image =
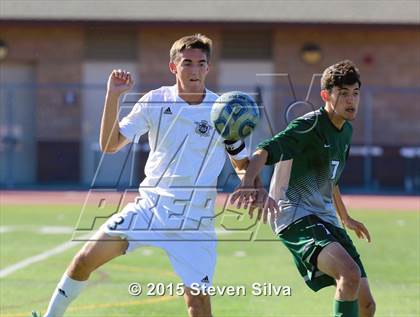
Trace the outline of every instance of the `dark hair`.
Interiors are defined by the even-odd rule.
[[[175,42],[172,46],[170,50],[170,61],[173,62],[177,59],[179,53],[186,49],[201,49],[205,53],[207,57],[207,61],[211,60],[210,59],[212,47],[212,42],[209,38],[204,35],[200,34],[196,34],[192,35],[183,37]]]
[[[353,62],[349,60],[344,60],[330,66],[326,68],[322,75],[321,80],[321,89],[330,91],[334,86],[341,87],[345,85],[352,85],[358,83],[361,87],[360,75],[359,71]]]

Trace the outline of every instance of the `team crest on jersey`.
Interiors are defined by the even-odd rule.
[[[209,134],[212,128],[206,120],[202,120],[199,122],[195,122],[196,126],[195,132],[201,136],[209,136]]]

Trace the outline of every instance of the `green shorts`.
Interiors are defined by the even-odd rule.
[[[341,244],[348,253],[359,266],[361,273],[361,277],[366,277],[366,273],[357,251],[352,241],[344,229],[335,226],[327,222],[323,221],[315,215],[309,215],[295,221],[278,234],[279,238],[282,241],[292,254],[296,265],[299,271],[306,283],[313,291],[317,291],[327,286],[335,285],[335,279],[322,272],[317,269],[316,262],[318,255],[324,247],[333,242],[337,242]]]

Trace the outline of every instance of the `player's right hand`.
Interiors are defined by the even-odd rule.
[[[114,69],[111,73],[109,77],[107,85],[108,93],[110,93],[120,95],[125,92],[129,90],[133,87],[134,83],[134,81],[131,75],[128,71],[119,69],[118,70]]]
[[[257,209],[257,220],[259,221],[263,218],[263,223],[266,224],[269,217],[271,221],[275,220],[280,210],[275,200],[269,196],[268,192],[262,187],[259,187],[256,196],[254,196],[254,201],[252,201],[249,210],[249,215],[251,219],[253,218],[254,210]]]
[[[243,208],[247,209],[250,204],[254,201],[256,200],[257,190],[253,184],[253,182],[248,183],[246,180],[246,177],[244,177],[239,185],[232,194],[230,198],[230,204],[234,205],[236,201],[236,208],[240,209],[240,208],[244,207]]]

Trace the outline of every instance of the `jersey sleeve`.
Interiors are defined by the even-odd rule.
[[[122,119],[119,123],[119,128],[122,135],[129,140],[133,140],[140,137],[140,136],[149,131],[150,127],[149,102],[151,97],[151,93],[149,93],[140,98],[139,100],[134,106],[130,113]]]
[[[266,165],[272,165],[280,161],[292,159],[300,155],[311,140],[313,136],[313,131],[315,127],[316,121],[300,118],[291,122],[286,129],[277,134],[272,138],[262,142],[256,147],[268,151],[268,155]]]

